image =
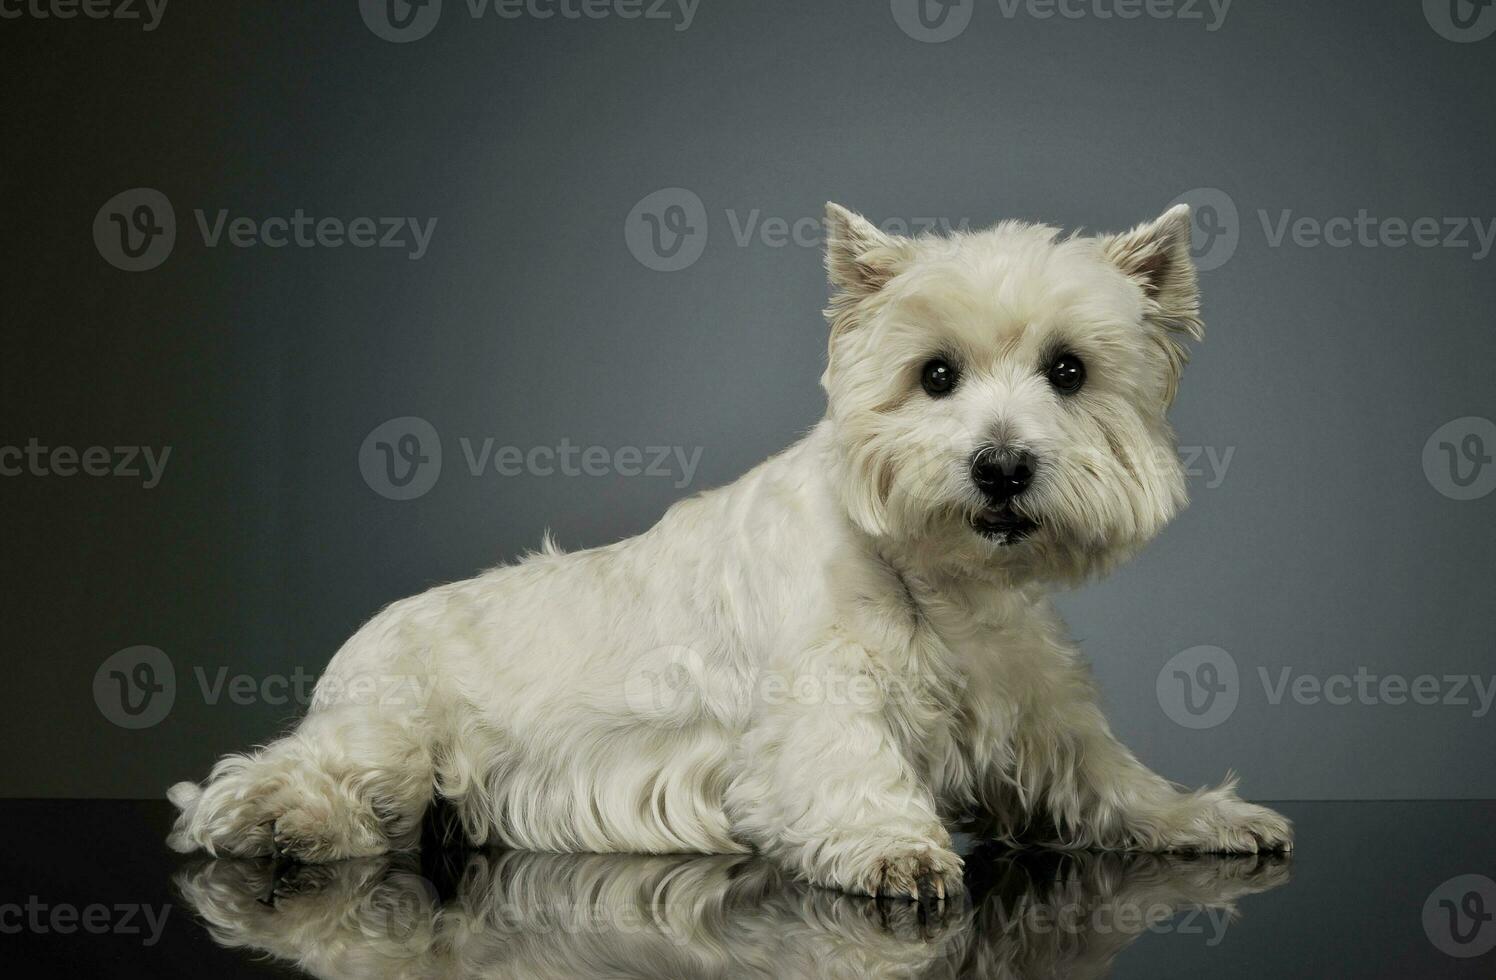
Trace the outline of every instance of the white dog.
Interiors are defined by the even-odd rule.
[[[1201,334],[1187,207],[1119,236],[1062,238],[1053,228],[1013,223],[948,239],[891,237],[838,205],[828,205],[828,264],[832,284],[826,417],[801,441],[729,486],[677,503],[652,530],[610,546],[564,555],[550,543],[523,561],[392,604],[359,630],[332,660],[297,731],[253,752],[220,760],[203,786],[181,782],[168,795],[182,809],[170,840],[176,849],[325,861],[414,847],[423,813],[435,793],[454,803],[469,841],[542,851],[762,853],[809,882],[872,895],[944,897],[962,882],[946,825],[964,815],[983,815],[1001,839],[1038,838],[1070,847],[1247,852],[1290,847],[1290,823],[1224,787],[1185,793],[1144,766],[1109,732],[1090,680],[1044,591],[1107,570],[1156,534],[1185,501],[1185,483],[1165,416],[1187,357],[1179,338]]]

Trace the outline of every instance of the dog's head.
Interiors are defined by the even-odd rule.
[[[1180,338],[1201,336],[1196,275],[1190,253],[1190,213],[1183,205],[1125,234],[1065,238],[1052,228],[1008,221],[986,231],[945,238],[908,239],[883,233],[862,217],[828,204],[828,267],[833,289],[829,361],[823,380],[829,399],[829,416],[845,463],[842,487],[847,513],[862,529],[945,569],[1020,578],[1073,580],[1105,568],[1155,535],[1185,502],[1185,480],[1166,415],[1187,357]]]

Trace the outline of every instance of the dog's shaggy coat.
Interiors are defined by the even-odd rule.
[[[223,758],[203,785],[180,783],[168,795],[182,809],[170,842],[179,849],[324,861],[412,847],[433,793],[454,803],[469,841],[548,851],[760,852],[811,882],[867,894],[942,895],[960,886],[961,859],[951,850],[947,824],[975,812],[1003,838],[1036,837],[1075,847],[1241,851],[1287,848],[1291,829],[1280,815],[1238,799],[1231,786],[1185,793],[1146,768],[1109,733],[1089,677],[1044,593],[1104,571],[1155,535],[1184,503],[1185,485],[1166,415],[1186,358],[1180,339],[1202,332],[1185,207],[1123,235],[1084,238],[1018,222],[948,239],[894,238],[834,204],[828,207],[828,265],[832,282],[826,417],[800,442],[730,485],[677,503],[652,530],[614,545],[567,555],[554,549],[391,605],[360,629],[328,664],[308,715],[292,734],[250,753]],[[1032,462],[1020,492],[995,500],[972,476],[984,452]],[[1084,363],[1084,387],[1063,391],[1045,371],[1062,356]],[[931,363],[946,365],[948,389],[927,383]]]

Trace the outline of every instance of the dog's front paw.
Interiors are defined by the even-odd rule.
[[[873,849],[868,865],[848,883],[848,890],[876,897],[908,899],[912,901],[942,901],[959,893],[962,888],[962,859],[952,851],[933,842],[919,843],[895,842]]]
[[[377,855],[386,851],[385,843],[373,828],[364,826],[350,817],[341,818],[307,809],[291,809],[280,814],[270,826],[274,853],[303,863],[316,864]]]
[[[1167,834],[1164,841],[1167,850],[1224,853],[1288,852],[1292,849],[1293,835],[1291,823],[1283,816],[1270,809],[1244,801],[1230,793],[1212,794],[1201,797],[1197,806],[1187,813]]]

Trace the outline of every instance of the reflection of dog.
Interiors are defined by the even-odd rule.
[[[171,842],[180,849],[322,861],[409,847],[433,793],[454,802],[469,840],[551,851],[740,852],[754,848],[803,879],[852,891],[911,896],[958,887],[961,867],[944,824],[965,811],[988,815],[1004,838],[1040,834],[1065,845],[1124,849],[1250,852],[1289,846],[1289,824],[1274,812],[1241,801],[1230,786],[1187,794],[1155,775],[1114,739],[1043,588],[1104,571],[1155,535],[1184,501],[1184,481],[1165,416],[1186,359],[1178,339],[1201,331],[1186,207],[1120,236],[1060,238],[1052,228],[1009,223],[979,234],[912,240],[885,235],[858,216],[830,206],[828,264],[833,285],[826,418],[803,440],[730,486],[676,504],[650,532],[614,545],[566,556],[549,545],[525,561],[394,604],[366,624],[331,661],[301,727],[262,750],[221,760],[204,786],[180,783],[169,794],[182,810]]]
[[[792,882],[774,866],[752,857],[657,857],[490,852],[470,854],[449,902],[440,902],[441,886],[422,876],[412,855],[280,868],[269,859],[219,859],[179,874],[177,887],[219,944],[272,954],[321,978],[616,977],[1081,977],[1105,975],[1113,958],[1144,931],[1201,934],[1217,940],[1234,915],[1234,900],[1287,881],[1287,860],[1264,856],[1195,859],[1153,855],[1031,851],[972,860],[991,884],[943,914],[923,915],[919,906],[844,895]]]

